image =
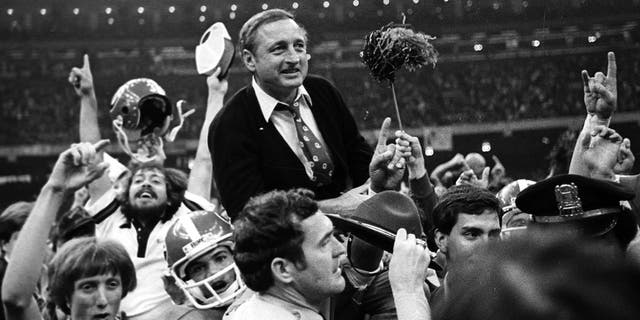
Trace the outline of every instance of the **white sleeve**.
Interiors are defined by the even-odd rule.
[[[111,156],[108,153],[104,152],[103,155],[103,161],[109,164],[109,166],[106,173],[104,173],[108,175],[109,179],[112,183],[116,181],[119,176],[125,171],[127,170],[127,167]]]
[[[206,199],[205,198],[195,194],[188,191],[186,191],[184,197],[188,200],[194,202],[200,206],[203,210],[210,211],[214,211],[216,210],[216,206]]]
[[[84,207],[86,211],[91,215],[89,216],[94,216],[105,208],[110,204],[111,204],[116,197],[116,193],[115,189],[111,188],[106,192],[99,198],[94,202],[93,199],[89,199],[88,203]]]

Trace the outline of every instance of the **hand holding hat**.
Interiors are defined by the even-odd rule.
[[[225,78],[227,74],[235,56],[235,50],[229,34],[224,24],[218,21],[205,31],[200,40],[199,45],[197,45],[195,50],[196,66],[199,74],[210,76],[214,73],[216,69],[220,68],[219,79]]]
[[[400,228],[397,232],[395,239],[393,254],[389,267],[389,280],[394,293],[408,292],[406,293],[422,292],[425,280],[427,276],[427,272],[430,261],[430,253],[429,249],[417,242],[415,234],[408,234],[404,228]]]
[[[386,191],[376,194],[360,204],[356,209],[352,216],[347,217],[335,214],[327,214],[337,229],[348,232],[374,246],[382,250],[393,252],[393,247],[397,230],[403,227],[409,233],[413,234],[420,238],[424,237],[422,225],[417,207],[411,199],[400,192],[394,191]]]

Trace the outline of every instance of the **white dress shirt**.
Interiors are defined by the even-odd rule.
[[[309,178],[313,178],[313,171],[300,146],[295,124],[290,112],[286,111],[278,111],[274,110],[278,103],[289,105],[286,103],[278,100],[266,93],[258,84],[254,77],[252,81],[252,86],[256,94],[257,99],[264,118],[267,122],[271,121],[277,130],[304,166],[306,173]],[[319,130],[311,110],[312,102],[310,96],[305,88],[302,84],[297,90],[297,94],[293,104],[298,104],[300,112],[300,116],[304,122],[318,139],[325,147],[328,153],[328,148]]]

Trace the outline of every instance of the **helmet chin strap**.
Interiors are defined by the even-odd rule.
[[[150,155],[150,152],[141,148],[138,149],[136,153],[133,153],[129,143],[128,137],[123,129],[123,121],[121,116],[118,116],[118,118],[112,121],[112,124],[119,144],[124,152],[130,156],[133,159],[139,162],[144,163],[155,161],[161,161],[161,160],[158,154]],[[158,139],[161,149],[163,146],[162,139]],[[150,150],[153,148],[147,148]]]
[[[182,127],[186,118],[195,112],[195,109],[192,109],[184,113],[182,111],[182,106],[187,103],[186,102],[185,100],[179,100],[176,104],[177,111],[177,115],[176,116],[178,117],[179,123],[176,127],[172,128],[170,132],[165,136],[165,139],[169,142],[170,142],[174,141],[177,134]]]

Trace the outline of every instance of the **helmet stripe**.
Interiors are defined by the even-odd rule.
[[[187,233],[191,240],[192,241],[194,241],[200,238],[201,236],[199,231],[193,222],[189,217],[184,217],[183,219],[183,223],[184,229]]]

